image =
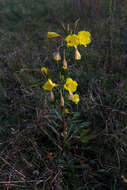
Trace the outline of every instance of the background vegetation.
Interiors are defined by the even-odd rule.
[[[36,1],[32,0],[5,0],[0,2],[0,100],[1,104],[0,109],[0,189],[15,190],[41,190],[100,190],[123,190],[127,188],[127,88],[127,1],[113,0],[66,0],[62,1],[58,0],[46,1],[48,0],[40,0]],[[73,112],[67,116],[71,139],[64,144],[61,135],[62,125],[61,116],[58,110],[54,109],[53,105],[49,103],[48,97],[41,87],[44,81],[40,68],[47,65],[51,68],[53,63],[52,54],[57,46],[57,42],[47,40],[46,35],[48,31],[52,31],[62,33],[61,23],[72,25],[77,18],[81,18],[78,27],[79,30],[88,30],[92,36],[92,42],[86,50],[80,48],[82,59],[78,66],[71,64],[71,74],[79,84],[80,102],[78,107],[69,105]],[[70,62],[73,61],[70,56]]]

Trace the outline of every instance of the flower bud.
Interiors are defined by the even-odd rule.
[[[51,102],[54,102],[55,98],[54,99],[54,94],[52,90],[50,90],[50,98]]]
[[[61,107],[64,107],[64,99],[62,95],[60,97],[60,103]]]
[[[41,70],[44,75],[48,75],[49,73],[49,69],[45,67],[42,67]]]
[[[75,51],[75,57],[74,55],[75,60],[81,60],[81,55],[78,50],[76,46]]]
[[[64,57],[63,61],[62,65],[63,64],[62,68],[65,70],[67,69],[67,62],[65,58]]]
[[[47,34],[47,38],[55,38],[60,36],[58,33],[54,32],[48,32]]]
[[[69,111],[66,107],[63,111],[63,114],[68,114],[69,112]]]
[[[61,59],[61,57],[59,52],[58,49],[55,53],[54,51],[53,57],[55,61],[60,61]]]

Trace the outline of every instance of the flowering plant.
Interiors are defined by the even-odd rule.
[[[91,34],[87,31],[79,31],[77,34],[75,33],[78,21],[77,20],[74,24],[73,30],[70,30],[70,28],[68,24],[66,35],[67,34],[65,37],[55,32],[49,32],[47,33],[47,37],[48,39],[55,38],[60,39],[61,43],[61,45],[57,47],[56,51],[53,53],[53,57],[54,61],[56,61],[58,69],[57,68],[58,73],[57,73],[60,77],[63,69],[65,71],[63,76],[62,74],[63,80],[60,78],[59,77],[59,82],[60,84],[53,83],[51,79],[50,77],[49,79],[49,69],[45,67],[41,67],[43,68],[41,69],[44,74],[47,75],[48,79],[42,87],[44,90],[51,91],[53,92],[49,95],[54,94],[53,91],[54,87],[57,87],[57,91],[59,88],[60,94],[60,104],[65,110],[64,106],[65,102],[64,99],[66,99],[66,93],[64,92],[64,88],[69,93],[68,95],[68,99],[76,104],[80,101],[79,95],[77,94],[73,94],[77,89],[78,85],[79,84],[70,77],[69,76],[68,67],[68,63],[65,55],[67,50],[66,47],[74,47],[75,51],[74,54],[74,58],[75,60],[79,60],[81,59],[81,55],[79,51],[78,52],[78,47],[79,45],[83,45],[85,48],[91,41]],[[63,47],[63,60],[62,57],[60,54],[60,48],[62,49]],[[65,31],[65,26],[63,26],[64,28]],[[65,98],[63,95],[65,94]]]
[[[50,70],[46,67],[42,67],[41,70],[43,74],[47,80],[45,82],[42,86],[43,89],[49,92],[49,94],[51,102],[53,102],[61,107],[61,113],[63,118],[64,124],[64,139],[66,139],[67,127],[65,120],[65,114],[70,114],[70,112],[67,107],[68,105],[68,101],[72,102],[73,103],[78,104],[80,100],[79,94],[77,93],[76,92],[78,88],[78,82],[74,80],[70,77],[68,61],[66,57],[66,53],[67,53],[69,47],[75,48],[74,49],[74,59],[75,61],[79,61],[81,59],[81,55],[78,49],[78,46],[82,45],[86,48],[89,43],[90,45],[91,39],[91,34],[87,31],[80,31],[76,34],[75,32],[77,23],[75,21],[73,31],[67,30],[66,35],[65,37],[55,32],[48,32],[47,34],[47,38],[50,39],[52,38],[59,39],[61,44],[57,47],[56,51],[53,54],[53,59],[56,64],[55,79],[51,74],[51,68]]]

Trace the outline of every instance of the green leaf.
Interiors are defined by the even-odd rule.
[[[0,95],[1,97],[5,96],[6,97],[7,96],[6,91],[0,82]]]
[[[77,119],[80,115],[80,113],[78,112],[73,112],[73,115],[72,120],[73,120]]]
[[[56,109],[54,110],[57,118],[62,121],[62,117],[60,113],[59,112],[58,113]]]
[[[80,132],[83,133],[87,133],[91,130],[87,129],[81,129]]]
[[[80,130],[81,129],[85,127],[88,127],[90,124],[90,122],[84,122],[80,124],[79,125]]]
[[[48,123],[47,124],[52,130],[55,134],[59,135],[57,131],[53,126]]]
[[[91,139],[91,135],[87,136],[85,136],[80,138],[80,141],[83,143],[88,143]]]
[[[53,120],[51,120],[52,122],[55,126],[55,127],[59,127],[59,124],[57,123]]]

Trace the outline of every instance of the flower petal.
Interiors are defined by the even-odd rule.
[[[67,78],[66,81],[65,85],[64,83],[64,88],[68,91],[70,92],[68,93],[72,93],[76,91],[77,89],[78,83],[77,82],[72,80],[72,78]]]
[[[52,79],[48,79],[47,83],[46,81],[45,84],[41,87],[44,89],[48,91],[50,91],[57,85],[50,80]]]
[[[80,43],[80,45],[84,45],[86,48],[87,46],[91,41],[91,34],[87,31],[80,31],[79,33],[78,31],[78,36]]]
[[[79,96],[78,94],[74,94],[73,97],[72,102],[74,102],[76,104],[80,101]]]
[[[75,34],[71,35],[68,35],[65,39],[67,42],[67,46],[70,47],[75,47],[79,45],[79,39],[77,35]]]

